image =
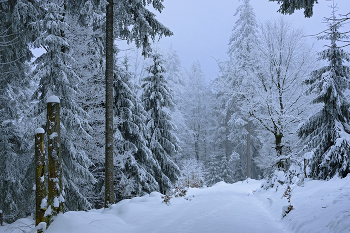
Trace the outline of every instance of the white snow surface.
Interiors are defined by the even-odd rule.
[[[45,232],[50,233],[68,232],[73,233],[113,233],[117,232],[130,233],[174,233],[178,232],[185,233],[223,233],[227,232],[248,233],[266,232],[271,233],[309,232],[316,233],[349,232],[350,226],[350,176],[344,179],[334,178],[328,181],[318,181],[306,180],[304,187],[298,186],[292,187],[291,202],[294,208],[285,218],[281,219],[282,207],[288,205],[287,199],[283,197],[284,188],[264,190],[259,188],[263,181],[250,180],[233,184],[228,184],[221,182],[209,188],[190,189],[185,197],[172,198],[169,206],[162,203],[161,194],[154,192],[149,195],[123,200],[107,209],[102,209],[76,212],[72,211],[58,215],[50,226]],[[15,223],[0,227],[0,233],[11,232],[35,232],[34,222],[32,218],[18,219]]]
[[[50,96],[47,100],[47,103],[60,103],[60,101],[58,97],[53,95],[54,96]]]
[[[38,128],[35,130],[35,134],[40,134],[45,133],[45,130],[42,128]]]

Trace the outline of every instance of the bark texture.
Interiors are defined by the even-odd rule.
[[[52,211],[50,216],[48,216],[48,224],[50,224],[52,216],[56,216],[59,212],[63,212],[63,204],[64,200],[63,196],[62,173],[62,157],[61,152],[60,129],[60,104],[56,102],[47,102],[47,124],[48,146],[49,173],[48,180],[48,208],[51,208]]]
[[[250,146],[251,142],[251,137],[250,139],[251,131],[251,123],[248,119],[247,128],[247,133],[248,131],[247,138],[247,178],[251,178],[251,144]]]
[[[41,222],[46,222],[46,217],[44,217],[45,212],[47,208],[47,204],[45,205],[46,201],[43,199],[45,199],[47,194],[46,190],[47,184],[46,185],[47,179],[46,170],[45,159],[44,136],[44,132],[40,133],[35,134],[35,163],[36,169],[35,167],[36,189],[36,226]]]
[[[106,133],[105,156],[105,208],[107,208],[114,203],[113,168],[113,84],[114,64],[114,60],[113,43],[114,39],[113,34],[113,0],[108,0],[108,4],[106,8],[106,74],[105,72],[106,80]]]

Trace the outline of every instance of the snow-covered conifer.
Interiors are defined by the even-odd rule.
[[[119,171],[115,171],[117,177],[119,177],[119,185],[117,182],[116,191],[117,199],[129,198],[133,196],[140,196],[160,189],[154,176],[153,168],[157,166],[157,162],[153,157],[152,152],[148,147],[146,138],[147,130],[146,126],[147,114],[142,105],[140,99],[136,97],[133,86],[129,81],[132,75],[128,70],[127,58],[122,66],[118,66],[115,71],[114,90],[115,95],[114,112],[116,121],[115,146],[115,154],[118,165]],[[127,185],[128,191],[124,190]]]
[[[233,183],[235,182],[234,178],[234,174],[228,160],[227,160],[226,156],[222,156],[220,164],[220,176],[224,182],[225,181],[227,183]]]
[[[97,10],[93,11],[88,6],[83,12],[91,16],[90,20],[86,20],[86,25],[80,25],[78,22],[78,15],[66,14],[66,18],[67,22],[70,26],[66,32],[66,37],[70,42],[72,56],[76,62],[73,65],[74,72],[80,77],[79,88],[76,98],[77,103],[86,113],[88,117],[89,128],[87,128],[87,133],[92,137],[80,137],[75,139],[82,147],[87,155],[91,160],[93,164],[89,169],[98,182],[84,185],[81,191],[83,195],[87,198],[94,208],[101,208],[103,203],[103,197],[101,193],[104,177],[104,151],[105,139],[104,135],[105,127],[105,121],[104,117],[105,111],[104,105],[105,101],[104,92],[105,94],[104,77],[105,66],[104,43],[104,34],[102,31],[103,18]]]
[[[250,4],[250,0],[243,0],[243,4],[236,9],[235,16],[239,15],[238,19],[235,23],[229,41],[229,47],[228,52],[229,56],[237,61],[239,66],[243,69],[250,69],[253,65],[254,59],[252,59],[252,52],[255,41],[256,41],[257,27],[256,17],[253,8]]]
[[[143,92],[141,97],[144,107],[148,114],[147,126],[149,127],[149,146],[157,163],[153,168],[155,178],[159,185],[160,192],[163,193],[170,189],[177,180],[180,172],[178,166],[173,162],[172,157],[178,152],[178,143],[177,139],[173,133],[175,127],[171,120],[170,108],[172,108],[174,104],[172,98],[172,94],[169,88],[167,81],[164,77],[165,70],[163,66],[163,62],[161,56],[158,54],[152,54],[153,64],[148,68],[149,76],[143,79],[143,85],[142,83]]]
[[[220,163],[221,162],[219,158],[221,156],[212,156],[211,159],[211,161],[209,161],[208,166],[206,178],[206,183],[209,187],[223,180],[221,176]]]
[[[340,41],[347,37],[347,35],[339,31],[341,24],[335,16],[336,7],[333,4],[333,15],[328,20],[328,30],[318,38],[331,41],[328,48],[319,53],[319,59],[327,61],[329,64],[310,73],[310,77],[305,81],[309,86],[309,93],[314,93],[317,95],[313,103],[322,103],[322,109],[314,114],[298,128],[298,134],[306,143],[304,150],[312,154],[312,158],[310,162],[310,176],[314,178],[323,179],[327,179],[332,177],[336,174],[344,178],[350,171],[350,128],[349,121],[350,113],[349,109],[350,105],[345,92],[350,88],[350,67],[345,64],[350,61],[350,55],[339,46]]]
[[[189,129],[185,119],[186,101],[185,92],[186,94],[185,81],[185,75],[182,69],[180,59],[176,51],[171,47],[163,52],[164,61],[164,65],[166,72],[164,75],[169,84],[170,89],[173,91],[173,100],[175,105],[171,112],[172,117],[173,121],[177,128],[174,133],[178,139],[180,148],[174,159],[176,163],[177,162],[187,155],[188,150],[188,146],[192,140],[192,136]]]
[[[256,123],[249,117],[249,105],[246,100],[254,93],[252,85],[250,83],[256,69],[256,59],[254,47],[257,39],[257,24],[255,14],[249,0],[244,0],[242,5],[237,8],[235,14],[238,18],[234,25],[230,39],[228,52],[229,61],[219,62],[220,74],[216,81],[216,85],[219,90],[218,100],[220,104],[219,117],[221,126],[220,130],[225,136],[222,140],[223,145],[225,145],[225,152],[228,162],[233,153],[238,153],[240,156],[240,161],[235,161],[240,170],[244,170],[245,176],[240,178],[244,180],[246,176],[257,176],[257,174],[251,174],[251,170],[256,167],[252,159],[254,157],[253,148],[259,146],[259,142],[256,130]]]
[[[91,136],[86,131],[89,127],[87,120],[86,112],[77,104],[76,100],[80,79],[74,71],[73,67],[74,61],[71,55],[71,48],[68,40],[65,34],[68,30],[68,26],[65,15],[65,3],[61,1],[40,1],[41,7],[43,11],[43,17],[32,25],[39,30],[40,34],[34,42],[35,47],[42,47],[47,51],[36,59],[34,63],[36,67],[32,74],[34,80],[39,80],[39,86],[32,97],[38,101],[35,111],[37,126],[45,124],[46,102],[47,98],[52,95],[56,95],[60,98],[61,118],[61,137],[63,165],[63,183],[66,195],[65,199],[66,207],[71,210],[86,209],[90,207],[90,204],[84,196],[80,193],[79,186],[87,182],[93,182],[94,178],[88,169],[91,164],[90,160],[83,149],[81,143],[76,143],[79,138]]]
[[[313,14],[313,8],[316,2],[317,3],[318,3],[317,0],[311,0],[307,1],[301,0],[268,0],[271,1],[278,1],[279,4],[281,4],[279,11],[280,12],[283,14],[293,14],[295,10],[305,9],[304,10],[304,16],[307,17],[311,17]]]
[[[28,132],[30,125],[30,121],[27,117],[28,109],[30,109],[30,105],[29,101],[33,84],[29,79],[27,74],[29,70],[28,63],[33,56],[30,50],[29,45],[36,36],[35,29],[31,28],[30,24],[38,17],[38,10],[36,2],[21,0],[16,0],[12,1],[4,1],[0,3],[0,16],[1,20],[0,27],[0,172],[0,189],[5,191],[0,193],[0,209],[2,209],[6,222],[11,222],[15,220],[19,217],[24,217],[29,208],[26,202],[28,197],[23,184],[27,167],[31,163],[30,159],[30,140],[34,139],[33,132]]]

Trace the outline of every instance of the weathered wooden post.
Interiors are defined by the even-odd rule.
[[[47,187],[46,182],[47,184],[47,179],[45,159],[44,136],[45,132],[43,128],[39,128],[35,130],[35,166],[36,188],[36,227],[42,222],[46,222],[46,218],[44,216],[45,212],[47,208],[47,193],[46,191]],[[42,232],[42,230],[38,230],[38,232]]]
[[[48,182],[48,208],[46,214],[48,217],[48,226],[52,221],[52,216],[56,216],[59,212],[63,212],[64,195],[62,181],[62,158],[61,153],[60,130],[60,108],[59,106],[60,102],[59,98],[55,96],[50,96],[47,101],[47,126],[48,148],[49,171]]]

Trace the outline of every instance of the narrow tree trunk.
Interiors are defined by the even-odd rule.
[[[46,218],[44,216],[45,212],[47,208],[47,205],[46,194],[47,196],[46,187],[47,178],[46,173],[45,157],[44,138],[45,131],[41,128],[38,128],[35,132],[35,166],[36,188],[36,226],[41,222],[46,222]],[[37,232],[42,232],[42,230],[41,230]]]
[[[283,147],[282,142],[283,134],[281,133],[275,133],[275,143],[276,147],[275,148],[277,153],[277,157],[281,157],[283,153],[282,154],[282,149]],[[284,169],[285,166],[284,161],[280,160],[279,162],[278,160],[278,168],[283,169]]]
[[[199,141],[198,143],[199,137],[197,132],[195,135],[195,148],[196,160],[199,161],[199,144],[198,146]]]
[[[195,135],[195,148],[196,160],[199,161],[200,154],[199,150],[199,146],[200,132],[200,125],[201,124],[197,123],[197,131]]]
[[[3,226],[3,213],[1,209],[0,212],[0,226]]]
[[[52,96],[48,98],[47,109],[47,125],[48,147],[49,172],[48,181],[48,207],[47,214],[51,216],[48,217],[48,224],[50,224],[52,216],[56,216],[59,212],[63,212],[63,204],[64,200],[63,196],[62,173],[62,157],[61,153],[60,130],[60,104],[59,100],[56,96]],[[50,215],[49,207],[52,211]]]
[[[113,180],[114,182],[113,173],[113,84],[114,62],[114,57],[113,44],[114,40],[113,33],[113,0],[108,0],[108,4],[106,8],[106,74],[105,72],[106,78],[106,133],[105,156],[105,204],[105,208],[107,208],[112,204],[114,204],[114,193]]]
[[[248,119],[247,130],[248,134],[247,135],[247,178],[251,178],[251,144],[250,146],[251,140],[250,136],[251,134],[251,126],[250,128],[251,123]]]
[[[229,135],[230,135],[228,123],[230,119],[231,115],[231,112],[229,111],[228,110],[226,114],[225,125],[225,152],[227,161],[231,160],[230,159],[231,153],[230,148],[230,144]]]
[[[206,142],[207,134],[205,130],[204,137],[204,158],[202,158],[202,161],[206,161],[207,157],[207,140]]]

